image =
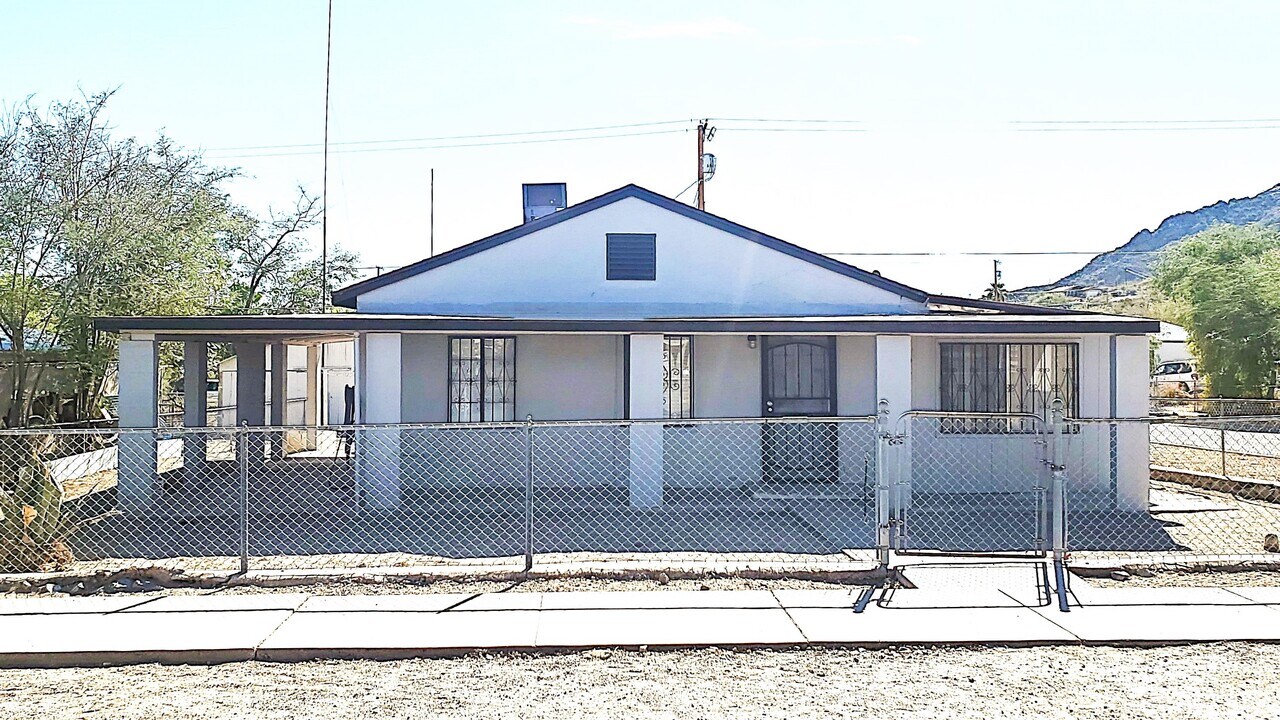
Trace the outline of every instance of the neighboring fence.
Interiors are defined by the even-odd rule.
[[[1174,398],[1150,397],[1152,415],[1157,417],[1166,415],[1219,417],[1238,416],[1261,416],[1280,415],[1280,400],[1270,399],[1236,398]]]
[[[191,570],[468,566],[524,568],[532,563],[689,564],[712,569],[730,564],[813,569],[858,560],[887,562],[889,552],[1056,553],[1074,562],[1213,563],[1280,560],[1266,550],[1267,534],[1280,532],[1280,417],[1170,417],[1046,422],[1035,416],[915,412],[889,417],[655,421],[548,422],[331,427],[0,431],[0,479],[4,484],[0,567],[12,570],[39,563],[31,548],[44,542],[48,562],[75,557],[75,567],[89,571],[153,563]],[[95,521],[71,534],[66,523]]]

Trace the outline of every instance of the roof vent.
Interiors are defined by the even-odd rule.
[[[565,183],[523,184],[523,222],[527,223],[563,209],[567,206],[567,189]]]

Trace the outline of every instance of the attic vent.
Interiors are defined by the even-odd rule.
[[[606,280],[647,280],[651,281],[656,279],[656,234],[607,234]]]

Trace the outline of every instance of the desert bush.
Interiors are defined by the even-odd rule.
[[[113,512],[86,518],[75,518],[67,506],[63,490],[41,458],[39,435],[6,436],[0,444],[0,453],[6,458],[4,484],[0,491],[0,572],[39,572],[63,569],[75,559],[69,540],[81,529],[115,513]]]

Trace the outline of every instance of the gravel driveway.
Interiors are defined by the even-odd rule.
[[[0,670],[0,717],[149,719],[170,718],[230,719],[489,718],[834,718],[1098,718],[1280,718],[1279,645],[1221,644],[1146,649],[1065,647],[1010,649],[903,649],[846,651],[734,652],[715,650],[649,653],[599,651],[551,656],[490,656],[386,662],[239,663],[212,667],[157,666],[37,671]]]

